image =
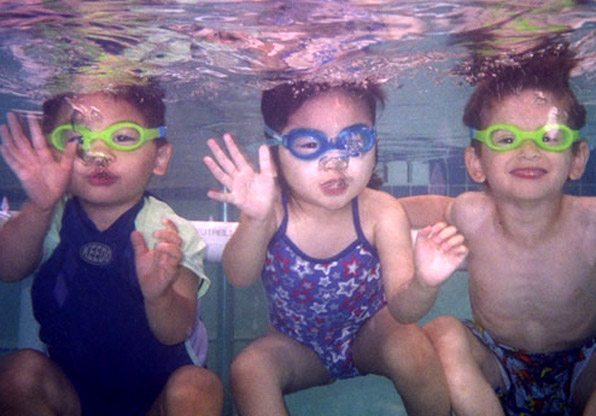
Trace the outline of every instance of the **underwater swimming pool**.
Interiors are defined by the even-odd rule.
[[[470,138],[461,121],[463,107],[472,90],[470,83],[479,72],[489,73],[495,66],[512,64],[540,51],[547,40],[551,48],[567,42],[581,59],[571,83],[589,115],[583,136],[593,138],[596,132],[596,21],[594,3],[590,1],[352,1],[250,1],[246,2],[128,1],[4,1],[0,3],[0,122],[4,123],[6,111],[18,110],[39,111],[41,102],[50,95],[67,89],[73,75],[91,74],[99,79],[125,77],[130,74],[157,76],[166,90],[168,135],[176,150],[167,177],[153,179],[150,190],[170,203],[178,213],[192,220],[236,220],[237,212],[207,199],[206,191],[217,184],[200,159],[208,152],[205,141],[231,130],[253,159],[264,135],[259,106],[261,90],[287,79],[373,80],[382,84],[389,100],[378,118],[379,146],[378,171],[385,180],[384,189],[397,196],[433,193],[456,195],[475,186],[464,171],[462,153]],[[208,264],[215,283],[204,301],[204,316],[210,336],[209,366],[227,378],[226,364],[247,342],[264,331],[267,319],[261,287],[233,291],[226,283],[218,264]],[[288,396],[293,414],[398,414],[403,410],[388,381],[372,376]],[[20,285],[0,285],[0,349],[7,351],[19,346]],[[441,313],[468,316],[465,273],[459,273],[445,289],[430,316]],[[12,209],[18,209],[25,196],[14,174],[0,161],[0,198],[6,197]],[[567,186],[570,193],[596,196],[596,154],[592,157],[584,178]]]

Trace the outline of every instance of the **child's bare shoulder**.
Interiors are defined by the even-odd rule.
[[[484,191],[475,191],[471,192],[466,192],[459,195],[454,199],[448,216],[453,223],[459,227],[463,226],[466,224],[474,224],[485,220],[490,215],[493,213],[494,201],[491,195]]]
[[[366,188],[360,195],[358,199],[359,205],[366,209],[382,214],[387,211],[396,210],[403,212],[403,209],[397,198],[387,192]]]
[[[596,241],[596,197],[574,197],[566,197],[567,205],[570,207],[573,220],[572,225],[578,228],[577,232],[583,233],[588,236],[590,241]]]
[[[358,199],[359,205],[360,221],[366,237],[373,245],[377,246],[383,241],[387,241],[387,236],[390,236],[389,240],[393,241],[396,236],[410,235],[410,223],[404,209],[398,199],[388,193],[367,188],[360,195]]]
[[[462,208],[471,209],[484,208],[489,205],[492,205],[493,201],[492,196],[488,192],[484,191],[469,191],[460,194],[454,198],[454,204],[461,205]]]
[[[367,188],[360,195],[358,199],[359,203],[359,209],[361,216],[361,221],[375,227],[390,227],[405,224],[409,225],[408,219],[404,209],[398,199],[388,193]]]
[[[577,208],[579,210],[587,215],[594,214],[596,213],[596,197],[590,196],[583,196],[579,197],[569,197],[570,199]],[[595,222],[596,218],[593,218]]]

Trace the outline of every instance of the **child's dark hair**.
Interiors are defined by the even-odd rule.
[[[330,90],[337,89],[364,101],[370,113],[371,119],[374,123],[376,119],[376,113],[377,105],[384,106],[385,100],[385,94],[377,84],[369,82],[355,83],[357,82],[347,82],[339,84],[308,82],[310,81],[299,81],[284,83],[262,93],[261,110],[265,124],[269,127],[276,131],[281,132],[286,125],[290,116],[302,106],[307,100]]]
[[[346,82],[338,84],[323,82],[297,81],[283,83],[262,93],[261,110],[265,125],[279,133],[285,128],[290,117],[308,100],[329,91],[340,90],[363,102],[368,110],[373,124],[376,122],[377,107],[383,108],[385,103],[385,94],[377,83],[369,82]],[[377,189],[381,186],[383,180],[374,173],[367,186]],[[278,146],[271,148],[274,162],[279,168],[279,159]],[[287,183],[283,176],[283,172],[280,172],[279,178],[282,189],[287,190]]]
[[[566,112],[568,126],[574,129],[579,129],[585,125],[586,119],[586,110],[578,101],[572,89],[569,84],[570,72],[577,62],[572,51],[565,45],[558,44],[556,48],[547,48],[541,53],[537,52],[532,54],[513,65],[506,65],[496,68],[494,72],[485,76],[477,85],[464,110],[463,121],[466,126],[480,130],[486,128],[487,119],[493,107],[499,104],[504,98],[528,89],[537,89],[549,92],[560,102]]]
[[[165,125],[165,117],[166,107],[164,101],[165,93],[156,81],[151,79],[139,84],[133,84],[119,85],[107,88],[101,92],[116,99],[125,101],[136,108],[141,114],[150,128],[160,127]],[[65,93],[50,98],[43,103],[43,114],[42,129],[45,134],[49,134],[56,126],[58,114],[63,105],[78,94],[74,93]]]

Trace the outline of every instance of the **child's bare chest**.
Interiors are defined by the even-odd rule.
[[[535,241],[530,245],[516,243],[497,234],[490,236],[485,234],[485,238],[470,243],[471,248],[469,260],[471,302],[476,313],[493,326],[505,338],[524,339],[527,347],[534,346],[539,349],[552,341],[556,345],[592,334],[596,329],[596,268],[593,256],[586,255],[585,242],[576,236],[559,235],[555,237]]]

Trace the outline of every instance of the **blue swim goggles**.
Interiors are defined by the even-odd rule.
[[[355,124],[343,129],[335,138],[330,138],[324,133],[316,129],[304,128],[296,128],[287,133],[282,135],[265,125],[265,135],[267,138],[267,144],[271,146],[281,145],[288,149],[295,157],[304,160],[311,160],[316,159],[330,150],[338,150],[346,152],[348,157],[356,157],[371,150],[374,146],[377,138],[375,129],[361,123]]]

